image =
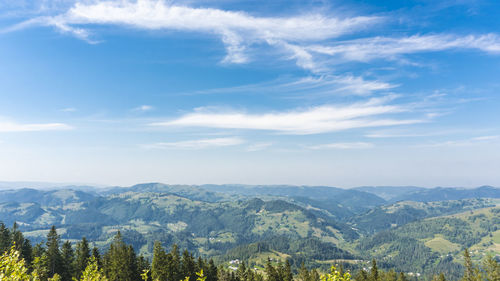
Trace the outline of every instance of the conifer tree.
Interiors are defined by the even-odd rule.
[[[265,268],[265,272],[267,277],[267,281],[280,281],[279,278],[278,273],[271,263],[270,257],[269,259],[268,257],[267,262]]]
[[[185,277],[189,277],[189,280],[192,281],[196,280],[196,265],[193,256],[186,250],[184,250],[182,257],[182,263],[181,261],[182,267],[182,275]]]
[[[231,277],[230,273],[223,268],[222,265],[221,266],[218,270],[217,280],[220,281],[231,281]]]
[[[217,267],[216,267],[214,262],[213,259],[210,259],[208,263],[208,265],[206,273],[207,278],[206,281],[217,281],[218,271]]]
[[[372,259],[372,265],[370,273],[370,281],[379,281],[379,274],[377,264],[375,259]]]
[[[316,281],[320,280],[320,274],[318,273],[316,269],[314,269],[310,271],[310,280],[312,281]]]
[[[120,232],[118,231],[113,240],[108,251],[106,253],[104,257],[104,261],[103,265],[104,271],[109,280],[110,281],[134,281],[140,279],[140,271],[138,273],[137,258],[133,249],[132,246],[128,246],[124,243]]]
[[[100,254],[98,248],[94,246],[92,250],[91,258],[94,258],[96,262],[99,269],[102,269],[102,259]]]
[[[178,247],[176,244],[173,244],[170,254],[170,257],[168,258],[169,262],[168,270],[171,277],[167,280],[183,280],[185,276],[182,276],[181,265],[181,260]]]
[[[46,244],[47,248],[46,251],[48,271],[50,278],[55,274],[61,275],[64,267],[62,258],[61,253],[59,247],[60,239],[58,234],[57,234],[55,226],[52,226],[47,236],[47,240]]]
[[[403,272],[400,272],[398,279],[398,281],[408,281],[408,280]]]
[[[0,222],[0,254],[4,254],[3,253],[8,251],[11,245],[11,239],[10,230],[6,227],[4,223]]]
[[[238,267],[237,271],[236,272],[236,277],[241,281],[246,281],[247,279],[247,269],[245,263],[246,262],[242,262]]]
[[[87,240],[84,236],[81,241],[80,241],[76,244],[75,259],[74,264],[75,262],[74,269],[75,267],[74,277],[79,280],[82,273],[86,268],[88,266],[88,262],[90,257],[90,252],[89,245]]]
[[[490,255],[488,255],[483,261],[483,265],[482,267],[485,273],[485,277],[487,281],[500,281],[500,264]]]
[[[32,253],[33,259],[37,257],[41,258],[41,257],[45,255],[46,250],[43,242],[38,242],[33,249]]]
[[[168,280],[168,274],[167,270],[169,269],[168,266],[167,255],[160,242],[157,240],[154,244],[153,253],[153,258],[151,266],[151,275],[153,280],[164,281]]]
[[[299,279],[302,281],[309,281],[310,279],[310,274],[307,268],[306,268],[304,263],[302,261],[299,271]]]
[[[78,280],[82,281],[108,281],[108,280],[101,268],[100,270],[99,268],[96,259],[92,256],[89,260],[88,265],[82,273],[81,279]]]
[[[74,259],[75,259],[74,252],[72,248],[71,244],[69,241],[65,241],[62,246],[61,252],[63,263],[63,271],[61,274],[61,280],[64,281],[71,281],[73,276],[74,276],[74,264],[75,266]]]
[[[141,254],[137,259],[137,272],[141,275],[139,276],[143,276],[144,272],[147,272],[146,277],[150,278],[151,274],[150,273],[151,270],[149,261]],[[148,278],[147,280],[149,280]]]
[[[20,251],[21,258],[25,260],[26,264],[30,265],[32,261],[32,249],[31,244],[28,239],[25,239],[22,233],[18,228],[18,226],[16,222],[14,222],[12,229],[10,232],[10,244],[8,247],[11,245],[15,245],[16,250]]]
[[[23,244],[21,250],[22,257],[23,257],[27,265],[30,266],[33,260],[33,248],[31,245],[31,244],[30,240],[26,239],[24,239]]]
[[[433,279],[431,280],[434,281],[446,281],[445,275],[442,273],[438,274],[440,275],[434,275]]]
[[[382,279],[382,280],[387,281],[397,281],[397,274],[392,268],[391,270],[385,273],[383,278]]]
[[[474,266],[469,252],[467,248],[464,251],[464,274],[462,280],[465,281],[481,281],[481,276],[478,268]]]
[[[285,262],[283,278],[284,281],[293,281],[293,274],[292,272],[290,263],[288,259]]]
[[[356,275],[354,279],[357,281],[368,281],[369,279],[367,272],[363,269],[361,269]]]

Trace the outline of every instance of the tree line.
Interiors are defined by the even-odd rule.
[[[159,242],[154,242],[153,257],[151,262],[141,255],[137,255],[132,246],[125,243],[119,231],[115,235],[107,250],[102,255],[96,247],[90,247],[89,243],[85,237],[73,246],[69,241],[62,242],[54,226],[50,230],[47,235],[46,242],[32,246],[29,240],[24,237],[15,223],[11,230],[0,222],[0,281],[24,280],[37,281],[193,281],[348,281],[402,281],[417,280],[416,276],[409,276],[403,272],[385,271],[378,269],[376,260],[372,260],[371,266],[367,269],[363,268],[352,274],[342,266],[332,266],[330,272],[322,275],[315,269],[310,270],[302,263],[299,269],[294,273],[289,261],[274,263],[268,258],[266,265],[262,270],[250,267],[244,262],[240,263],[236,270],[226,269],[222,266],[217,267],[212,259],[208,260],[195,257],[185,249],[181,254],[175,243],[168,253]],[[464,250],[464,272],[461,281],[500,281],[500,265],[493,257],[487,256],[479,267],[474,264],[467,249]],[[421,280],[443,281],[451,280],[442,273],[428,279],[417,279]]]

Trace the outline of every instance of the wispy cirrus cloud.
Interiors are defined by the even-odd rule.
[[[313,75],[297,78],[282,78],[261,83],[238,86],[234,87],[210,89],[187,93],[190,95],[203,94],[230,94],[251,93],[256,94],[260,93],[271,94],[278,94],[290,96],[296,95],[303,96],[315,96],[344,95],[367,96],[377,92],[392,90],[400,85],[375,79],[367,79],[361,76],[355,76],[350,74],[338,75]]]
[[[375,144],[364,142],[339,142],[337,143],[333,143],[323,144],[307,147],[310,149],[316,150],[333,149],[364,149],[373,148]]]
[[[240,112],[214,112],[203,110],[198,110],[170,121],[152,123],[151,126],[172,127],[200,127],[226,129],[266,130],[287,134],[301,135],[325,133],[346,130],[356,128],[379,127],[420,123],[426,121],[423,119],[388,118],[383,116],[390,114],[396,114],[411,111],[403,105],[392,105],[387,103],[395,97],[387,96],[382,98],[373,98],[366,101],[345,105],[326,105],[302,109],[298,109],[282,112],[276,112],[257,114],[251,114]]]
[[[14,122],[6,121],[0,121],[0,133],[26,132],[47,131],[52,131],[69,130],[73,129],[73,127],[63,123],[41,123],[23,124]]]
[[[174,142],[161,142],[147,145],[143,146],[147,148],[158,149],[200,149],[220,147],[234,146],[242,144],[245,142],[242,138],[236,137],[222,137],[220,138],[214,138],[204,139],[190,140]]]
[[[63,32],[71,34],[90,43],[97,43],[91,32],[92,25],[110,25],[131,27],[136,29],[157,31],[168,30],[183,32],[198,32],[217,36],[223,43],[227,54],[222,61],[226,63],[246,63],[252,60],[250,49],[268,46],[279,50],[280,59],[294,60],[299,67],[318,73],[331,71],[331,63],[358,61],[366,62],[375,59],[394,59],[400,56],[422,52],[432,52],[456,49],[473,49],[492,54],[500,52],[500,36],[494,33],[461,35],[443,33],[439,34],[413,35],[405,37],[376,36],[344,41],[335,41],[342,36],[347,35],[352,36],[363,30],[373,29],[374,24],[386,23],[386,18],[379,16],[358,16],[344,17],[333,15],[309,13],[301,15],[274,17],[260,17],[241,11],[234,11],[212,8],[195,8],[173,2],[157,0],[78,2],[64,12],[51,16],[36,17],[3,30],[9,32],[37,25],[52,26]]]
[[[399,56],[416,53],[441,51],[453,49],[473,49],[494,54],[500,54],[500,35],[491,33],[490,34],[474,35],[468,35],[464,36],[448,34],[418,35],[397,38],[389,37],[379,37],[365,38],[348,41],[344,41],[331,45],[314,45],[306,47],[306,51],[337,57],[342,60],[353,61],[369,61],[375,59],[393,59]]]
[[[53,26],[64,32],[70,33],[79,38],[93,42],[89,31],[81,26],[86,25],[119,25],[148,30],[168,30],[209,33],[218,36],[225,45],[227,54],[223,61],[230,63],[244,63],[250,60],[246,51],[252,45],[264,44],[277,46],[287,49],[293,48],[295,42],[316,42],[330,39],[362,29],[382,21],[382,17],[372,16],[338,17],[313,14],[285,17],[259,17],[250,15],[244,12],[232,11],[210,8],[194,8],[170,3],[165,1],[147,0],[133,1],[106,1],[94,3],[77,3],[65,13],[54,16],[34,18],[12,27],[7,31],[20,29],[35,25],[42,25]],[[297,61],[301,64],[301,58],[296,56]],[[309,69],[313,65],[302,65]]]

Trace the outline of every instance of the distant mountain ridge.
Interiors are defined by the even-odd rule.
[[[409,262],[397,262],[413,252],[421,256],[411,259],[412,266],[416,264],[424,270],[430,270],[428,265],[417,263],[421,261],[453,268],[455,263],[443,259],[440,254],[444,247],[451,246],[456,254],[460,243],[493,249],[500,246],[500,222],[496,217],[500,211],[487,211],[484,217],[467,216],[466,222],[461,216],[451,220],[446,218],[461,212],[475,212],[500,205],[500,188],[486,186],[470,189],[457,188],[383,187],[362,187],[347,189],[323,186],[262,185],[173,185],[158,183],[145,183],[126,187],[95,188],[74,186],[74,188],[32,189],[25,188],[0,190],[0,220],[10,226],[16,221],[18,226],[33,243],[41,242],[52,224],[58,228],[61,239],[73,241],[84,236],[100,248],[106,248],[112,236],[120,229],[125,241],[142,254],[151,254],[154,241],[161,241],[167,248],[174,243],[199,255],[216,257],[223,260],[240,256],[256,260],[265,258],[270,254],[273,258],[290,257],[298,262],[310,260],[318,266],[335,259],[355,259],[361,254],[381,258],[381,253],[399,257],[383,260],[403,268],[410,268]],[[437,232],[447,230],[437,222],[446,222],[460,237],[440,237]],[[415,233],[421,225],[423,231],[433,230],[427,235]],[[468,233],[475,228],[481,229],[480,233]]]

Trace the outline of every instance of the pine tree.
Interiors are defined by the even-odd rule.
[[[206,273],[207,278],[206,281],[217,281],[218,271],[217,267],[216,267],[214,262],[213,259],[210,259],[208,263],[208,267]]]
[[[10,237],[11,245],[15,245],[16,250],[20,251],[21,258],[25,260],[26,264],[30,265],[32,261],[32,248],[30,243],[29,240],[25,239],[22,233],[18,228],[18,226],[16,222],[15,222],[12,227],[12,231],[10,231]]]
[[[43,242],[40,242],[34,246],[33,249],[32,253],[33,259],[37,257],[40,258],[45,255],[46,250]]]
[[[464,251],[464,274],[462,280],[465,281],[481,281],[482,279],[478,268],[474,266],[469,252],[467,248]]]
[[[278,273],[274,267],[272,266],[270,258],[268,258],[267,261],[265,268],[265,272],[267,277],[267,281],[280,281],[279,278]]]
[[[284,281],[293,281],[293,274],[292,272],[290,263],[288,259],[285,262],[283,278]]]
[[[229,272],[227,271],[221,266],[218,270],[217,280],[220,281],[231,281],[231,276]]]
[[[31,244],[30,240],[26,239],[24,239],[23,244],[21,250],[21,254],[25,261],[29,268],[33,260],[33,248],[31,245]]]
[[[98,248],[94,246],[92,250],[91,258],[94,258],[96,262],[99,269],[103,269],[101,256],[98,249]]]
[[[408,280],[403,272],[400,272],[398,279],[398,281],[408,281]]]
[[[237,271],[236,272],[236,277],[241,281],[246,281],[247,279],[247,269],[245,263],[246,262],[242,262],[238,267]]]
[[[141,274],[142,277],[145,271],[146,273],[147,271],[146,277],[148,277],[147,281],[148,280],[150,280],[150,276],[151,276],[150,272],[151,270],[149,262],[142,254],[137,258],[137,272]]]
[[[98,266],[96,259],[92,256],[89,260],[88,265],[82,273],[82,275],[80,281],[108,281],[108,280],[103,271]]]
[[[183,280],[185,276],[183,276],[181,266],[181,260],[178,247],[176,244],[173,244],[169,257],[167,258],[169,262],[168,263],[168,271],[170,275],[168,280]]]
[[[106,253],[104,257],[103,269],[106,275],[110,281],[134,281],[140,279],[140,271],[138,273],[137,258],[133,249],[132,246],[128,246],[124,243],[120,231],[115,236],[111,244],[109,249]]]
[[[358,281],[368,281],[369,279],[367,272],[365,270],[361,269],[357,274],[355,277],[355,280]]]
[[[153,253],[153,258],[151,268],[151,275],[153,280],[164,281],[168,280],[168,274],[167,269],[168,271],[167,255],[160,242],[156,241],[154,244]]]
[[[310,274],[308,270],[305,266],[303,262],[302,261],[299,271],[299,279],[302,281],[309,281],[310,279]]]
[[[379,281],[379,274],[377,264],[375,259],[372,259],[372,265],[370,273],[370,281]]]
[[[55,274],[61,275],[64,267],[62,257],[59,248],[60,239],[58,234],[57,234],[55,226],[52,226],[47,236],[47,240],[46,244],[47,248],[46,252],[48,269],[49,276],[51,277]]]
[[[11,245],[11,239],[10,230],[6,227],[4,223],[0,222],[0,254],[4,254],[3,253],[8,251]]]
[[[64,281],[71,281],[73,276],[74,276],[74,264],[75,266],[74,259],[75,259],[73,250],[70,242],[69,241],[65,241],[62,246],[61,255],[62,255],[63,263],[63,271],[61,275],[61,280]]]
[[[206,273],[207,272],[207,268],[206,263],[201,257],[198,257],[197,262],[195,268],[196,268],[196,272],[198,272],[199,273],[202,269],[203,271],[205,280],[207,276],[206,276],[205,272]]]
[[[446,281],[446,279],[443,273],[438,274],[440,275],[434,275],[433,279],[431,280],[434,281]]]
[[[382,280],[387,281],[397,281],[397,274],[393,269],[385,273],[383,278],[382,279]]]
[[[86,268],[90,257],[90,254],[89,245],[87,240],[84,236],[81,241],[76,244],[75,259],[74,263],[75,263],[74,267],[75,271],[74,272],[74,277],[79,280],[82,273]]]
[[[483,265],[482,267],[484,271],[486,276],[485,277],[487,281],[500,281],[500,264],[490,255],[488,255],[483,261]]]
[[[193,256],[186,250],[184,250],[182,257],[182,263],[181,261],[182,267],[182,275],[185,277],[189,277],[189,280],[192,281],[196,280],[196,267]]]
[[[310,271],[310,281],[319,281],[320,279],[320,274],[316,271],[318,270],[314,269]]]

